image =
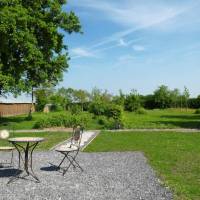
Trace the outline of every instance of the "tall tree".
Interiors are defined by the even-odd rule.
[[[183,97],[183,101],[184,105],[186,108],[187,110],[188,108],[188,101],[190,96],[189,89],[185,86],[184,85]]]
[[[133,89],[129,95],[126,95],[125,104],[124,103],[125,109],[125,110],[129,111],[133,112],[131,111],[135,111],[138,110],[141,106],[141,99],[139,93],[137,92],[138,91]]]
[[[79,89],[81,90],[75,90],[74,93],[74,98],[75,102],[77,102],[81,104],[81,108],[83,112],[84,107],[84,103],[88,102],[89,100],[89,93],[87,91],[83,90]]]
[[[154,91],[154,97],[156,105],[158,108],[162,108],[162,109],[170,107],[171,101],[170,95],[170,91],[167,86],[163,85],[160,85],[158,89]]]
[[[67,47],[63,41],[64,33],[80,32],[81,26],[78,18],[74,12],[65,12],[61,7],[66,4],[66,0],[37,0],[33,1],[23,0],[1,0],[0,3],[0,95],[10,92],[17,94],[23,91],[30,92],[34,88],[47,83],[55,84],[62,79],[62,73],[67,70],[69,57],[68,58]]]

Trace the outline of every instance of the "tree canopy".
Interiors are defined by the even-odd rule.
[[[0,95],[10,92],[18,94],[22,91],[29,92],[33,87],[37,87],[49,83],[55,85],[58,81],[62,80],[62,73],[67,70],[69,58],[67,52],[67,47],[64,43],[64,33],[81,32],[81,26],[78,18],[74,12],[65,12],[62,5],[66,4],[66,0],[36,0],[32,1],[28,0],[1,0],[0,3]]]

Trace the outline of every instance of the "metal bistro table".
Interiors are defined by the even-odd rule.
[[[33,168],[33,157],[32,159],[33,152],[36,147],[40,142],[44,141],[44,138],[36,137],[19,137],[15,138],[9,138],[8,141],[14,145],[19,154],[18,167],[18,173],[15,174],[8,182],[8,184],[15,180],[19,178],[24,179],[28,176],[30,175],[31,176],[37,181],[35,182],[40,182],[38,178],[34,173]],[[21,159],[23,162],[23,167],[21,170]],[[26,174],[23,176],[21,175],[23,171]],[[23,160],[22,154],[24,151],[24,158]]]

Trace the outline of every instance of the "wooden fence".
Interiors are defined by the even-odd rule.
[[[11,116],[13,116],[23,114],[28,114],[30,110],[31,108],[33,113],[35,110],[35,105],[33,105],[33,108],[31,103],[0,103],[0,117]]]

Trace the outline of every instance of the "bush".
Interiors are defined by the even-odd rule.
[[[200,114],[200,108],[198,109],[196,109],[194,114]]]
[[[62,111],[64,110],[62,106],[57,104],[53,104],[50,108],[50,110],[55,112]]]
[[[135,111],[141,107],[141,103],[142,103],[140,96],[136,91],[133,91],[133,92],[126,96],[124,107],[126,111],[131,111],[129,112]]]
[[[82,109],[80,105],[76,104],[72,104],[70,108],[71,113],[73,114],[77,114],[81,113]]]
[[[147,114],[147,113],[146,109],[145,109],[141,107],[142,108],[140,108],[136,110],[136,114]]]
[[[89,112],[93,113],[94,114],[99,116],[100,115],[105,115],[108,105],[108,104],[102,101],[95,101],[97,102],[92,102],[89,106]]]
[[[90,108],[90,112],[98,116],[100,116],[98,122],[100,125],[104,125],[105,128],[119,128],[123,127],[123,110],[121,106],[112,103],[108,103],[102,102],[100,104],[100,100],[99,102],[95,102],[91,103]]]
[[[114,119],[113,118],[109,118],[103,115],[102,116],[98,116],[97,119],[98,119],[98,123],[104,127],[102,128],[109,129],[113,129],[117,126],[115,126],[116,123]]]
[[[84,128],[87,127],[87,124],[91,117],[92,116],[85,113],[83,113],[78,115],[74,115],[66,112],[67,113],[55,113],[50,115],[46,115],[46,116],[40,119],[37,120],[39,121],[36,121],[34,128],[42,128],[59,127],[72,127],[76,125],[80,125],[84,127]]]

